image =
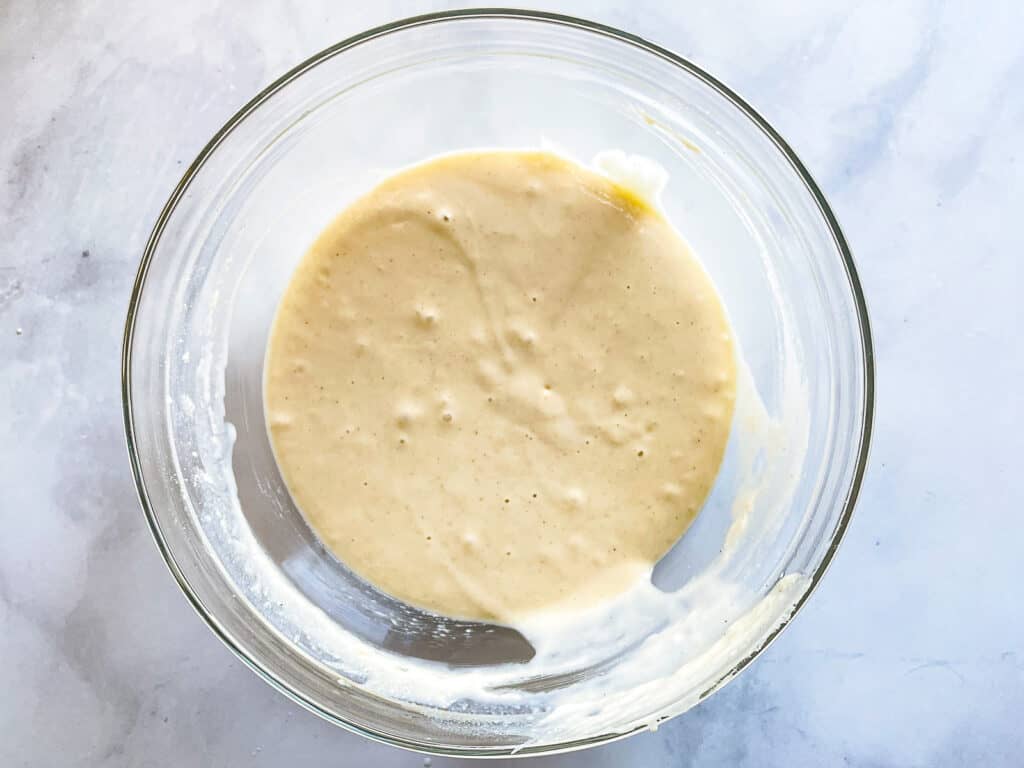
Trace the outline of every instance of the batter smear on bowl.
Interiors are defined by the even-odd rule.
[[[604,176],[548,152],[487,151],[444,156],[393,175],[341,213],[306,253],[282,299],[271,335],[265,370],[266,411],[276,460],[297,505],[329,549],[359,576],[397,598],[443,615],[509,623],[537,611],[585,609],[632,587],[689,527],[716,478],[730,430],[736,391],[736,364],[727,317],[708,275],[670,224],[646,201]]]

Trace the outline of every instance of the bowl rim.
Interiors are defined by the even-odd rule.
[[[702,81],[739,110],[777,147],[815,202],[841,257],[855,306],[860,342],[864,387],[855,467],[840,518],[823,557],[789,615],[751,652],[698,697],[700,701],[729,682],[768,647],[797,614],[823,578],[848,528],[866,471],[874,417],[875,383],[874,354],[866,303],[849,245],[831,208],[810,173],[781,135],[737,93],[688,59],[632,33],[573,16],[532,10],[487,7],[450,10],[414,16],[377,26],[347,38],[311,56],[282,75],[245,104],[210,139],[184,173],[162,209],[146,243],[130,296],[123,337],[121,382],[123,417],[128,454],[138,497],[152,535],[167,566],[187,600],[212,631],[248,668],[292,701],[329,722],[378,742],[426,754],[462,757],[501,757],[557,754],[611,742],[645,729],[644,725],[622,733],[614,732],[561,743],[523,747],[463,747],[434,744],[401,738],[354,723],[325,709],[262,666],[260,659],[246,649],[202,602],[179,566],[165,538],[148,496],[139,453],[136,445],[132,399],[131,359],[135,325],[147,274],[166,225],[190,183],[214,151],[242,121],[276,93],[309,70],[347,50],[377,38],[416,27],[470,19],[499,19],[536,22],[574,29],[628,44],[678,67]]]

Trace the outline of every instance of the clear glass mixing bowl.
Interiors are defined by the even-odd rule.
[[[212,629],[248,665],[292,699],[333,722],[395,745],[460,756],[553,752],[607,741],[680,712],[728,681],[769,643],[818,582],[848,523],[865,465],[872,411],[872,357],[864,302],[846,242],[824,198],[792,151],[769,125],[724,85],[682,58],[626,33],[575,19],[521,11],[461,11],[411,19],[367,32],[322,52],[280,78],[236,114],[201,152],[171,196],[147,245],[131,300],[124,345],[124,412],[131,460],[143,506],[162,554],[185,593]],[[296,510],[276,470],[263,421],[261,383],[268,330],[281,292],[310,241],[343,206],[388,172],[441,152],[477,147],[537,147],[546,141],[583,160],[612,147],[654,159],[670,173],[661,206],[702,258],[726,304],[755,389],[775,426],[758,432],[737,420],[724,469],[697,523],[654,571],[661,589],[682,591],[715,563],[726,537],[737,534],[734,556],[720,574],[747,598],[713,608],[746,629],[713,648],[691,641],[663,644],[661,659],[680,673],[641,697],[621,674],[643,643],[608,643],[605,657],[581,667],[569,652],[557,674],[515,678],[535,649],[514,629],[441,619],[403,605],[360,581],[325,552]],[[738,454],[754,455],[764,491],[739,525],[735,522]],[[556,716],[599,697],[607,714],[562,729]],[[454,693],[439,705],[433,691],[462,690],[469,676],[487,691],[515,691],[511,701]],[[633,641],[666,634],[665,621],[640,615]],[[376,684],[381,670],[409,680],[399,691]]]

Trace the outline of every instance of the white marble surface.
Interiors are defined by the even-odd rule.
[[[783,637],[731,686],[656,733],[536,765],[853,766],[1020,765],[1024,757],[1024,612],[1021,599],[1024,491],[1018,464],[1023,454],[1020,219],[1024,184],[1020,144],[1024,136],[1024,12],[1018,2],[708,3],[620,3],[596,1],[548,6],[625,28],[686,54],[746,95],[787,137],[823,185],[855,249],[872,312],[879,368],[876,439],[862,500],[844,546],[823,585]],[[139,512],[124,450],[119,395],[119,343],[130,286],[150,226],[183,169],[217,127],[260,88],[300,59],[365,27],[439,7],[419,2],[266,2],[255,11],[231,2],[115,3],[17,1],[0,4],[0,223],[0,766],[422,766],[422,757],[376,745],[323,723],[275,693],[240,664],[194,615],[164,567]]]

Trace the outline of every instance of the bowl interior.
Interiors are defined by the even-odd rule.
[[[254,100],[208,146],[177,189],[154,232],[139,277],[126,336],[126,418],[140,492],[160,544],[175,574],[211,625],[250,665],[297,700],[328,718],[398,744],[431,750],[475,754],[554,750],[612,738],[681,711],[727,680],[775,634],[819,576],[845,526],[862,469],[870,417],[870,361],[864,310],[845,244],[822,198],[784,144],[738,100],[693,66],[630,37],[572,20],[533,14],[472,12],[412,20],[342,43],[295,69]],[[631,612],[618,635],[541,653],[550,663],[536,671],[537,645],[515,629],[442,619],[404,605],[359,580],[325,551],[295,508],[276,470],[263,419],[262,372],[270,323],[291,273],[313,239],[344,206],[387,174],[432,155],[469,148],[545,146],[585,161],[613,147],[653,159],[670,173],[661,206],[706,265],[727,308],[745,361],[746,404],[740,407],[721,475],[698,521],[655,569],[655,586],[680,598],[668,614],[646,604]],[[694,632],[696,616],[722,618],[715,632]],[[644,644],[660,644],[659,665],[644,665]],[[595,696],[609,705],[592,714]]]

